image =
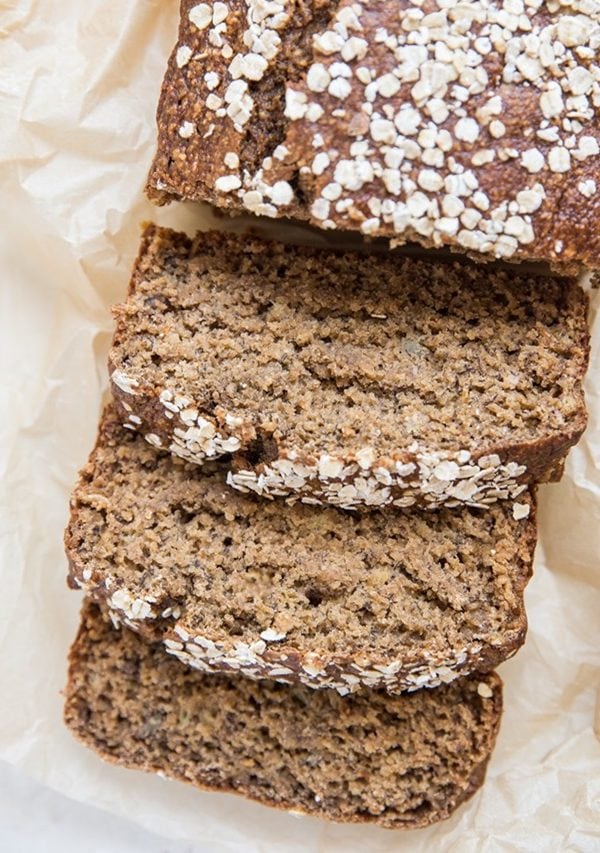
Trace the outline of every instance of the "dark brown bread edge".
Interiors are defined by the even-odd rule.
[[[113,396],[123,411],[124,424],[143,435],[153,444],[200,465],[208,457],[223,456],[229,460],[228,484],[243,491],[251,491],[268,498],[275,496],[317,504],[332,504],[347,509],[387,505],[432,507],[465,505],[482,507],[499,499],[515,499],[527,484],[546,482],[559,479],[567,453],[583,434],[588,422],[582,390],[580,416],[569,431],[535,441],[495,444],[479,448],[468,458],[468,465],[487,470],[493,476],[477,481],[477,494],[470,495],[470,486],[475,487],[475,480],[450,478],[446,490],[430,489],[436,463],[403,447],[390,457],[359,458],[355,453],[340,460],[344,474],[322,473],[320,460],[302,450],[279,448],[271,436],[258,434],[252,421],[231,428],[224,410],[207,410],[200,401],[190,399],[189,403],[210,426],[213,434],[202,448],[175,435],[175,429],[186,431],[189,425],[181,419],[176,405],[160,399],[166,389],[130,384],[109,355],[109,371]],[[144,271],[153,242],[159,240],[172,242],[192,252],[195,242],[183,234],[149,224],[145,231],[129,285],[129,294],[134,293]],[[114,312],[117,320],[113,341],[115,347],[128,334],[125,323],[117,307]],[[585,354],[584,373],[589,357],[589,332],[582,323],[580,347]],[[433,456],[460,466],[460,451],[438,455],[433,448]],[[294,461],[294,481],[291,485],[282,467],[289,458]],[[387,480],[376,477],[381,470],[389,472]],[[194,240],[211,239],[199,233]],[[298,470],[303,482],[298,486]]]
[[[279,649],[260,641],[236,652],[219,648],[220,639],[201,637],[185,622],[185,602],[169,601],[170,615],[165,618],[159,617],[167,603],[146,602],[112,577],[95,577],[94,567],[80,561],[72,531],[77,519],[78,489],[76,485],[70,504],[70,519],[63,538],[69,567],[67,583],[73,589],[82,589],[111,616],[115,624],[125,624],[149,642],[163,642],[168,652],[186,664],[205,672],[236,672],[255,679],[270,678],[285,683],[298,682],[313,688],[332,688],[345,695],[361,687],[380,688],[393,693],[425,687],[434,687],[475,671],[489,671],[515,654],[524,642],[527,630],[527,619],[523,600],[524,590],[532,574],[533,559],[537,540],[536,498],[534,492],[529,493],[530,515],[519,526],[518,566],[515,570],[514,589],[518,602],[511,626],[507,626],[500,646],[478,641],[463,650],[449,650],[446,658],[439,660],[415,657],[398,661],[373,659],[360,664],[346,655],[335,656],[326,661],[285,646]],[[105,414],[87,465],[81,471],[80,482],[93,471],[95,450],[108,440],[108,422]],[[133,439],[124,432],[123,439]]]
[[[89,621],[94,619],[93,605],[84,602],[81,620],[76,637],[69,651],[67,683],[63,692],[65,697],[63,719],[66,726],[77,740],[108,763],[124,768],[163,775],[173,780],[186,783],[206,792],[232,794],[249,799],[264,806],[336,822],[374,824],[386,829],[398,830],[419,829],[447,819],[476,793],[483,784],[490,758],[498,736],[503,708],[503,682],[496,672],[482,674],[480,679],[492,689],[493,696],[486,701],[492,701],[495,720],[489,736],[488,753],[484,760],[475,766],[460,796],[440,811],[409,822],[391,821],[382,816],[367,816],[363,814],[350,817],[329,813],[315,804],[314,808],[308,809],[295,802],[275,802],[264,797],[250,788],[235,788],[227,784],[219,785],[202,779],[202,768],[198,768],[198,775],[193,781],[175,769],[168,766],[168,762],[159,766],[147,761],[135,763],[124,759],[107,750],[81,723],[80,710],[85,701],[78,696],[79,672],[85,668],[85,645]]]

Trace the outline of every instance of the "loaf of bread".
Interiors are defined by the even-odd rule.
[[[230,469],[229,483],[240,490],[350,508],[365,506],[487,506],[499,499],[516,500],[527,484],[557,478],[569,447],[577,441],[587,423],[582,387],[588,357],[587,298],[575,281],[465,263],[317,250],[217,233],[199,233],[194,241],[181,234],[152,226],[145,231],[127,302],[116,310],[117,324],[110,360],[112,387],[127,428],[141,432],[151,444],[198,463],[226,455]]]
[[[80,630],[71,652],[65,711],[66,723],[76,737],[107,760],[131,768],[159,773],[209,790],[241,794],[267,805],[337,821],[367,822],[393,829],[422,827],[445,818],[474,793],[482,783],[498,729],[502,704],[501,680],[494,674],[470,677],[432,691],[419,691],[396,698],[380,693],[342,698],[332,691],[318,691],[223,676],[206,676],[175,663],[160,647],[146,644],[130,632],[111,629],[100,617],[96,608],[85,607]]]
[[[527,630],[522,594],[530,575],[536,532],[530,495],[521,498],[529,517],[516,521],[507,502],[488,509],[410,513],[394,510],[357,515],[334,509],[268,502],[227,489],[218,463],[201,468],[150,447],[141,437],[123,430],[113,411],[106,411],[98,441],[73,496],[71,518],[66,534],[71,586],[80,587],[148,641],[161,641],[171,654],[205,672],[224,671],[339,690],[343,695],[361,687],[384,688],[392,692],[441,684],[474,670],[489,670],[519,649]]]
[[[148,182],[149,195],[160,203],[174,198],[206,200],[220,207],[274,217],[301,217],[324,229],[356,229],[366,235],[384,235],[397,244],[412,240],[429,247],[444,245],[482,257],[544,260],[558,267],[600,267],[600,65],[600,8],[595,0],[548,3],[530,0],[415,3],[410,0],[384,0],[380,2],[307,0],[200,2],[182,0],[179,36],[166,73],[158,110],[158,149]]]

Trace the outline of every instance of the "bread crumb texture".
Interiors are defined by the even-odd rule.
[[[72,586],[83,588],[122,622],[152,641],[161,641],[172,655],[204,672],[228,671],[257,679],[266,677],[349,693],[364,688],[384,688],[392,692],[439,685],[474,670],[489,670],[516,651],[525,638],[526,623],[522,594],[530,575],[536,534],[535,513],[516,521],[509,501],[484,510],[466,509],[431,512],[374,511],[360,515],[334,509],[271,502],[228,490],[219,462],[201,468],[150,447],[141,437],[122,429],[113,409],[105,413],[98,442],[73,496],[71,520],[66,535]]]
[[[116,310],[117,326],[110,357],[112,382],[127,428],[144,434],[148,442],[196,463],[227,456],[230,485],[268,497],[286,496],[340,507],[438,505],[484,507],[500,499],[517,499],[529,483],[556,478],[569,447],[577,441],[586,424],[582,382],[588,359],[587,298],[574,280],[491,269],[481,265],[323,251],[219,233],[198,234],[195,240],[152,226],[146,231],[127,302]]]

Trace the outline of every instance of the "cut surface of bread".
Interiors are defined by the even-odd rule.
[[[555,478],[570,446],[576,442],[587,424],[582,385],[588,358],[587,297],[573,280],[549,276],[541,278],[480,265],[325,251],[218,233],[199,233],[194,241],[179,233],[151,226],[145,232],[126,303],[116,309],[117,325],[110,357],[111,384],[128,428],[138,430],[153,444],[197,463],[221,456],[229,457],[229,484],[267,497],[288,496],[350,508],[365,506],[459,505],[485,506],[499,499],[516,499],[526,484]]]
[[[148,194],[160,203],[174,198],[209,201],[220,207],[267,216],[303,218],[324,229],[356,230],[366,235],[382,235],[397,243],[412,241],[428,246],[446,246],[484,258],[534,259],[560,266],[600,267],[600,232],[596,225],[600,212],[600,78],[595,57],[600,46],[600,13],[595,2],[507,4],[480,0],[458,4],[433,0],[425,5],[407,0],[369,1],[282,0],[267,6],[254,0],[237,0],[216,4],[181,0],[179,38],[168,65],[158,109],[158,151],[148,179]]]
[[[84,609],[79,634],[72,648],[64,719],[75,736],[106,760],[131,768],[159,773],[214,791],[238,793],[264,804],[336,821],[368,822],[392,829],[418,828],[446,818],[481,786],[498,730],[502,706],[502,686],[497,674],[477,675],[431,691],[420,691],[395,698],[379,693],[341,698],[336,693],[221,676],[207,676],[177,664],[158,646],[148,645],[130,631],[110,628],[92,605]]]
[[[150,447],[141,437],[122,429],[113,409],[105,411],[97,443],[74,491],[66,540],[71,586],[82,587],[114,616],[151,641],[161,641],[172,655],[206,672],[235,672],[254,678],[270,678],[348,693],[368,686],[395,692],[448,682],[465,672],[490,670],[519,649],[526,632],[523,590],[530,576],[536,533],[532,495],[524,497],[528,517],[515,521],[510,503],[500,503],[485,510],[375,511],[359,515],[335,509],[270,502],[228,490],[218,463],[202,468]]]

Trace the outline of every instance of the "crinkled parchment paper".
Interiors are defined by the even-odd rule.
[[[0,0],[0,348],[2,369],[0,435],[1,508],[0,515],[0,756],[68,796],[132,818],[169,838],[186,839],[210,851],[482,851],[591,851],[600,849],[600,749],[597,705],[600,680],[600,382],[600,319],[595,319],[595,346],[587,386],[591,422],[585,438],[570,457],[564,482],[541,489],[541,536],[535,576],[526,593],[531,627],[525,648],[501,669],[505,682],[506,713],[484,789],[450,821],[424,831],[402,834],[369,828],[337,826],[272,811],[235,797],[202,793],[183,785],[105,765],[73,741],[61,723],[61,697],[67,649],[75,631],[80,598],[66,589],[62,537],[71,485],[92,444],[106,379],[104,363],[112,324],[108,307],[123,296],[138,242],[140,221],[151,219],[191,229],[211,224],[209,211],[184,205],[155,212],[143,198],[142,188],[154,145],[154,112],[165,61],[176,34],[177,0]],[[302,231],[291,227],[286,234],[296,239]]]

